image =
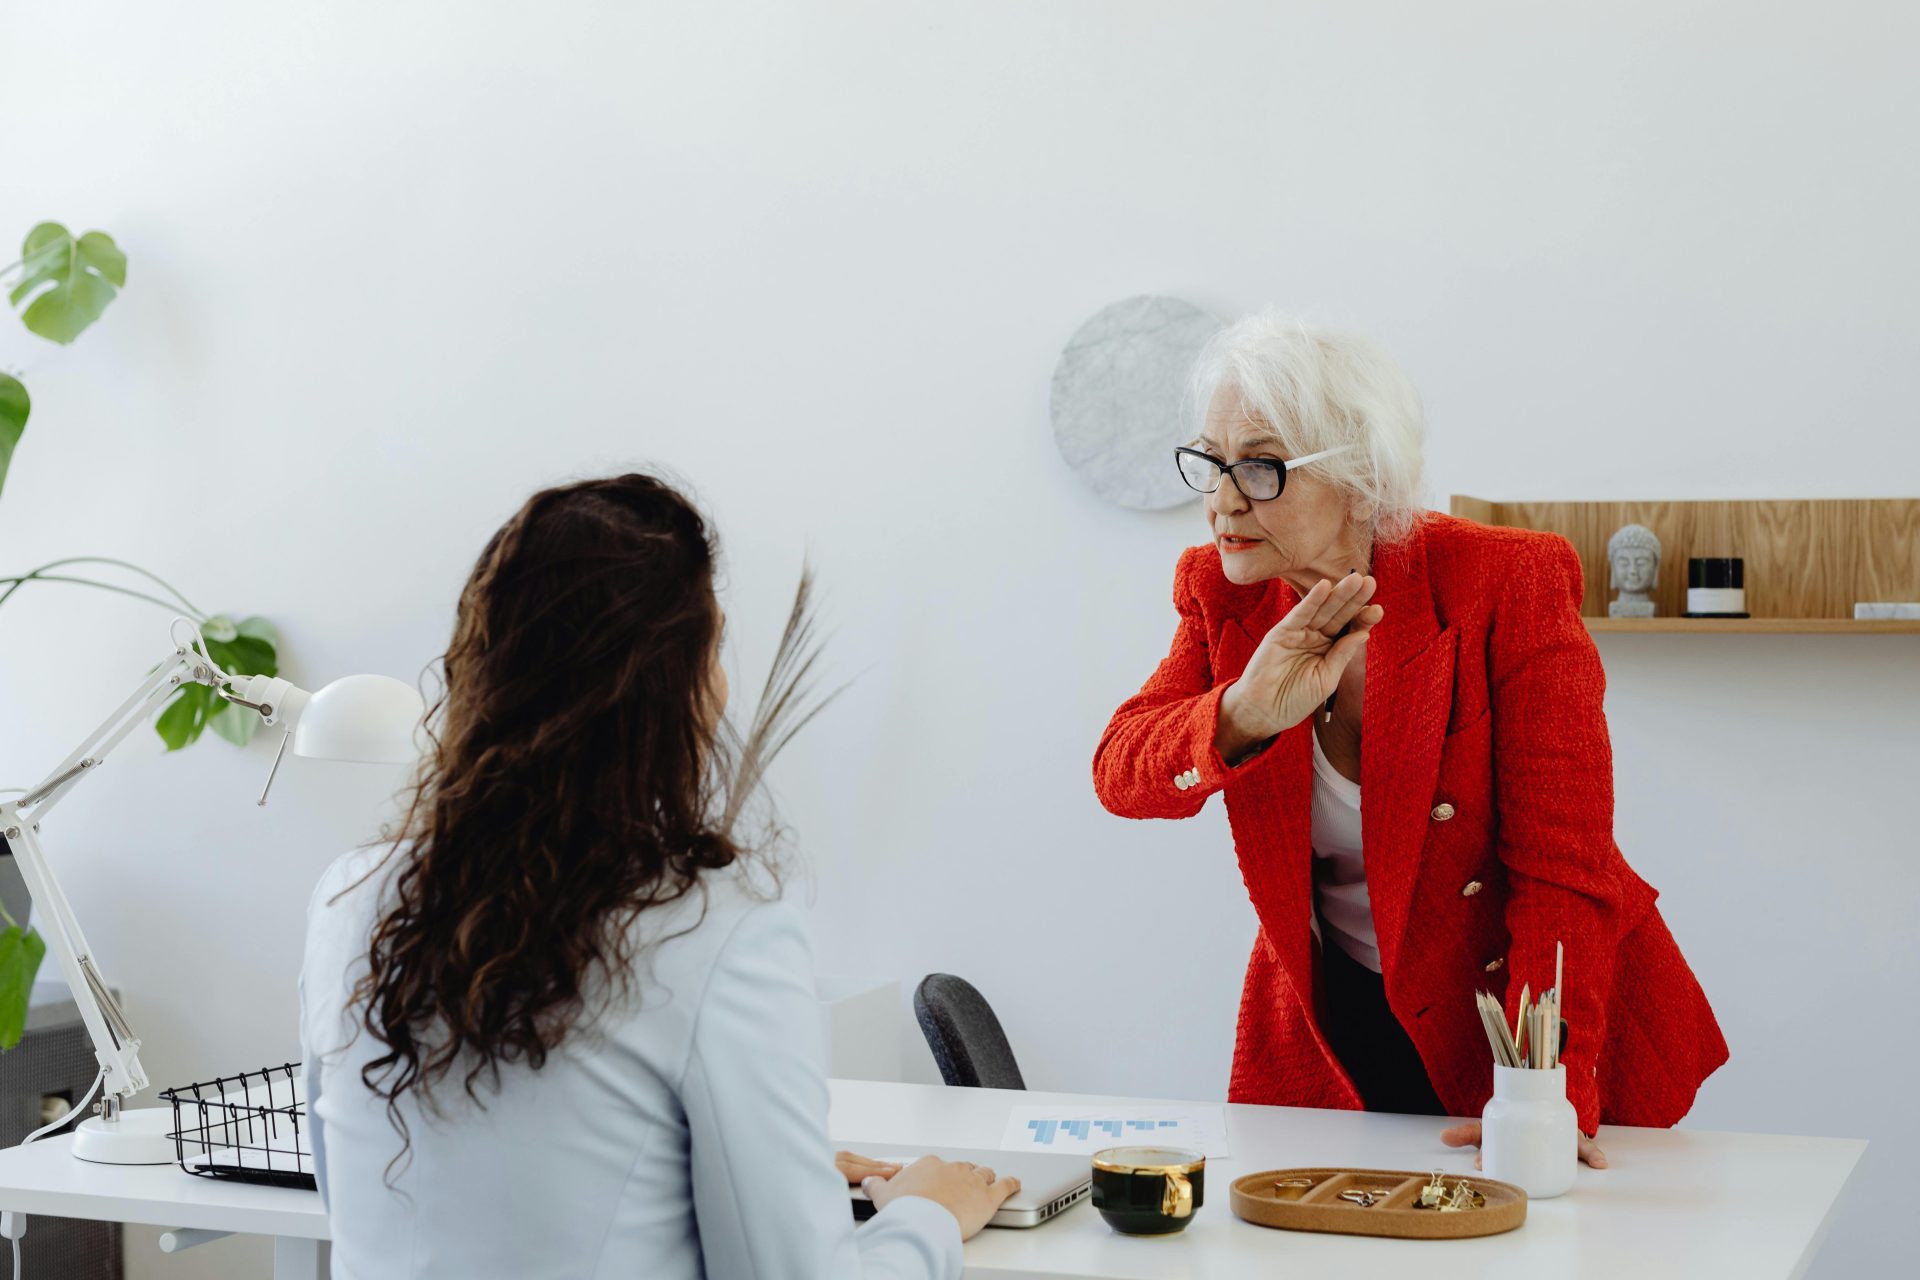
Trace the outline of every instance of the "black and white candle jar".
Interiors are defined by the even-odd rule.
[[[1687,617],[1747,618],[1744,590],[1744,560],[1739,557],[1695,557],[1688,560]]]

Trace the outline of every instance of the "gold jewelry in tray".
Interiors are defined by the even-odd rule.
[[[1497,1234],[1515,1229],[1525,1221],[1528,1198],[1519,1187],[1475,1176],[1341,1168],[1298,1168],[1250,1174],[1234,1180],[1230,1190],[1233,1214],[1257,1225],[1283,1229],[1409,1238],[1464,1238]]]

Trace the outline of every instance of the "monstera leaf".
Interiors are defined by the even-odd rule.
[[[45,940],[33,929],[22,929],[17,923],[10,923],[0,934],[0,1050],[15,1048],[22,1037],[30,1006],[31,989],[46,950]]]
[[[44,221],[29,232],[22,247],[21,279],[8,298],[16,308],[27,303],[21,319],[30,331],[63,345],[71,342],[97,319],[125,284],[127,259],[108,235],[94,230],[75,239],[62,224]]]
[[[13,452],[24,430],[31,407],[30,398],[24,385],[18,379],[0,372],[0,488],[3,488]]]
[[[223,701],[210,687],[196,683],[185,685],[158,717],[154,726],[170,751],[192,745],[208,727],[237,746],[245,746],[261,724],[257,712]],[[278,635],[265,618],[250,617],[236,623],[227,615],[215,615],[201,627],[208,657],[230,675],[276,675]]]

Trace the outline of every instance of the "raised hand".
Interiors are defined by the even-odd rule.
[[[1223,697],[1215,747],[1231,762],[1254,746],[1303,721],[1333,693],[1349,663],[1363,651],[1370,629],[1384,617],[1382,607],[1370,603],[1377,585],[1372,575],[1352,574],[1336,583],[1321,580],[1262,639],[1240,676]],[[1343,638],[1339,632],[1352,624]]]

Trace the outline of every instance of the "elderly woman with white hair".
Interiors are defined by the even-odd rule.
[[[1109,811],[1132,818],[1188,818],[1220,791],[1260,930],[1245,974],[1229,1099],[1249,1102],[1477,1117],[1491,1094],[1490,1050],[1473,994],[1479,988],[1503,997],[1512,1022],[1523,990],[1553,985],[1557,943],[1565,946],[1563,1062],[1588,1164],[1605,1164],[1593,1137],[1600,1122],[1672,1126],[1728,1052],[1710,1007],[1654,904],[1656,893],[1629,868],[1613,840],[1612,766],[1599,657],[1580,616],[1583,571],[1571,546],[1557,535],[1480,525],[1423,509],[1423,410],[1409,379],[1372,343],[1261,313],[1226,328],[1197,362],[1198,433],[1175,457],[1186,482],[1204,495],[1210,540],[1181,554],[1172,590],[1179,621],[1171,649],[1144,687],[1114,713],[1093,762],[1097,793]],[[1477,1122],[1442,1134],[1454,1146],[1478,1142]]]

